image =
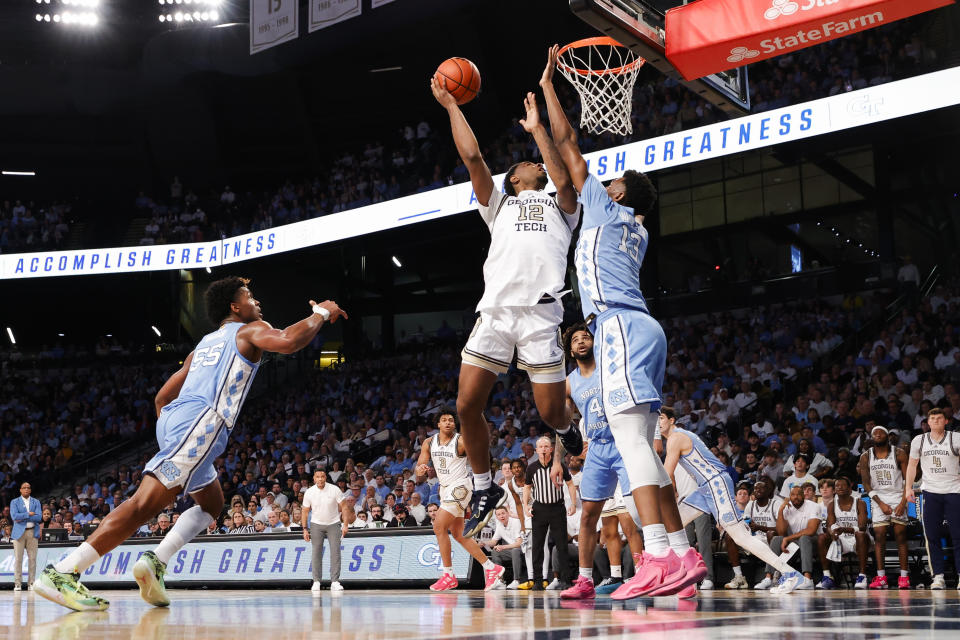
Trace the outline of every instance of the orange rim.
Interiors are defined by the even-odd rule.
[[[571,49],[593,46],[607,46],[625,48],[622,44],[612,38],[604,36],[581,39],[561,47],[558,51],[558,58],[557,65],[562,69],[571,73],[576,73],[582,76],[586,76],[595,75],[600,76],[612,74],[619,75],[637,69],[645,63],[644,59],[638,56],[635,60],[623,66],[600,70],[579,69],[566,65],[560,58],[563,53]]]

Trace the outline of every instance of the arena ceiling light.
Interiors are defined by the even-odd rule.
[[[154,325],[151,325],[151,328],[156,335],[157,337],[161,337],[161,333],[159,329]]]
[[[6,329],[10,342],[12,345],[16,345],[16,341],[14,335],[12,331],[12,328],[8,327],[6,327]]]
[[[398,268],[399,268],[403,267],[400,261],[396,256],[392,256],[392,261],[394,265]]]
[[[58,24],[67,26],[94,27],[98,25],[100,21],[99,9],[102,0],[36,0],[39,12],[35,14],[35,21]]]
[[[0,172],[5,176],[36,176],[36,171],[17,170],[4,170]]]
[[[224,0],[157,0],[161,10],[158,16],[158,20],[163,23],[177,23],[177,26],[197,24],[219,24],[225,16],[221,8]]]

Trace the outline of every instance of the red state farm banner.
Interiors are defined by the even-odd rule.
[[[951,4],[955,0],[697,0],[686,5],[669,9],[666,14],[666,55],[670,63],[679,70],[685,79],[690,80],[776,56],[893,22]]]

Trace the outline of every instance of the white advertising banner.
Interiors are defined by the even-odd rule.
[[[319,30],[360,15],[362,10],[361,0],[310,0],[309,27],[309,33]]]
[[[950,69],[726,121],[586,154],[588,169],[602,181],[612,180],[628,169],[649,172],[776,145],[960,104],[960,66]],[[319,245],[475,210],[478,203],[468,182],[214,242],[43,252],[0,255],[0,279],[98,274],[213,267]],[[503,173],[493,177],[500,184]]]
[[[250,51],[251,55],[277,45],[297,38],[299,33],[298,26],[298,0],[250,0]]]
[[[254,581],[312,580],[312,545],[299,536],[265,534],[258,536],[200,536],[180,550],[167,564],[165,583],[172,585],[182,582],[222,583]],[[359,581],[436,580],[439,576],[441,562],[436,539],[430,529],[422,533],[389,535],[353,532],[341,541],[341,581]],[[82,581],[90,586],[100,583],[135,583],[131,569],[143,552],[154,548],[159,539],[137,541],[128,541],[102,557],[82,574]],[[38,550],[38,569],[62,559],[74,546],[49,546],[41,545]],[[14,558],[12,546],[0,547],[0,584],[12,584]],[[467,579],[472,559],[466,551],[456,546],[452,555],[454,572],[458,579]],[[330,553],[328,545],[323,554],[322,578],[329,579]],[[24,553],[23,576],[27,574],[27,557]]]

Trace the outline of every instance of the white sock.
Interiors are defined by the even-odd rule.
[[[885,577],[885,569],[878,569],[877,571],[877,575],[883,577]]]
[[[568,424],[568,426],[562,429],[556,429],[556,433],[561,435],[565,434],[569,431],[571,427]]]
[[[593,567],[587,568],[579,567],[579,575],[587,578],[592,580]]]
[[[443,573],[447,575],[453,575],[453,571],[452,567],[443,567]]]
[[[666,556],[670,549],[666,530],[664,524],[650,524],[642,527],[642,531],[645,550],[650,554],[656,557],[661,557]]]
[[[828,578],[832,578],[832,575],[830,570],[825,569],[824,571],[823,569],[823,576]]]
[[[733,567],[732,567],[734,574],[735,577],[742,577],[742,570],[741,566],[735,566]]]
[[[858,577],[864,577],[864,578],[866,577],[864,573],[860,573],[859,572]]]
[[[54,565],[55,570],[61,573],[81,573],[91,566],[100,559],[100,555],[88,542],[83,542],[80,546],[75,549],[65,558]]]
[[[496,566],[492,560],[488,559],[483,563],[483,565],[482,566],[484,570],[490,570],[494,568]]]
[[[612,578],[622,578],[622,565],[610,565],[611,575]]]
[[[667,533],[670,548],[674,550],[678,555],[682,555],[691,548],[686,533],[683,529],[681,529],[675,532]]]
[[[213,519],[211,515],[203,511],[199,505],[195,505],[181,514],[171,529],[157,547],[155,553],[160,561],[166,564],[172,556],[197,535],[209,526]]]
[[[484,473],[474,473],[474,490],[477,491],[488,489],[492,483],[491,474],[489,471]]]
[[[900,570],[900,576],[903,577],[909,577],[909,571],[907,570]]]

